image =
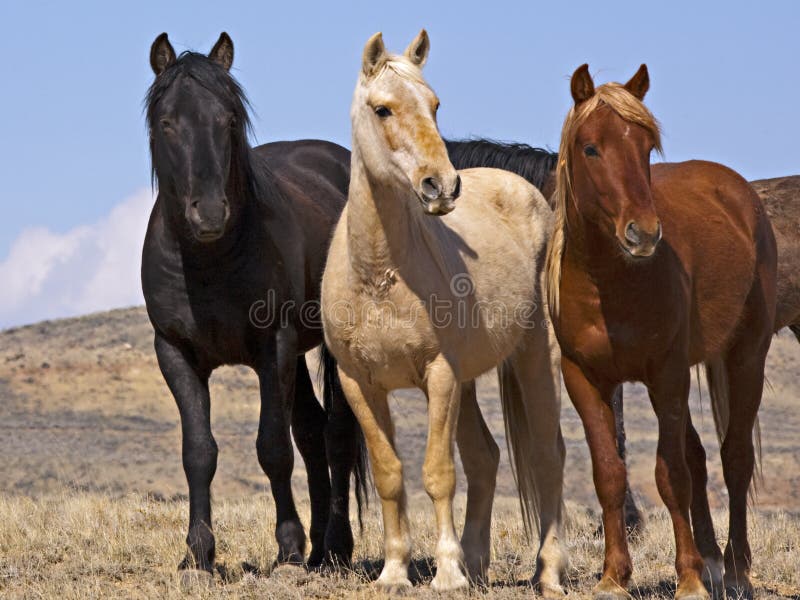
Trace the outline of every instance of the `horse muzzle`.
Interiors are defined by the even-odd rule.
[[[444,187],[438,178],[433,177],[429,177],[422,180],[418,194],[425,213],[429,215],[440,216],[447,214],[456,208],[455,201],[460,196],[461,190],[461,180],[460,176],[456,174],[455,180],[451,186],[451,190],[449,194],[444,192]]]
[[[635,259],[639,259],[651,257],[655,252],[658,245],[662,238],[662,229],[660,221],[656,221],[656,227],[649,230],[639,225],[634,221],[630,221],[626,226],[622,238],[618,237],[620,245],[627,254]]]
[[[230,214],[230,208],[226,197],[219,200],[192,200],[189,205],[187,217],[195,238],[201,242],[214,242],[223,236]]]

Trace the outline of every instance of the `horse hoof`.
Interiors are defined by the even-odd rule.
[[[404,596],[408,594],[412,591],[412,584],[407,578],[403,580],[391,581],[385,581],[381,582],[380,579],[375,581],[375,588],[384,594],[396,596]]]
[[[312,578],[308,571],[302,565],[285,563],[274,566],[270,574],[270,578],[288,585],[301,585],[307,583]]]
[[[537,586],[540,595],[548,600],[559,600],[563,598],[566,594],[566,593],[562,586],[558,585],[547,584],[543,584],[540,582]]]
[[[431,589],[437,592],[448,592],[460,590],[466,590],[469,586],[469,582],[465,576],[459,571],[456,575],[456,573],[446,574],[438,572],[431,583]]]
[[[610,579],[604,578],[594,587],[592,594],[594,600],[630,600],[631,598],[629,593],[617,583]]]
[[[213,574],[205,570],[193,569],[184,569],[179,572],[179,582],[181,590],[186,593],[194,593],[209,589],[213,586],[214,579]]]
[[[675,596],[675,600],[709,600],[710,596],[704,585],[698,580],[687,583],[678,585]]]
[[[725,583],[725,593],[728,598],[739,600],[753,600],[754,596],[754,589],[752,585],[749,581],[744,582],[730,583]]]

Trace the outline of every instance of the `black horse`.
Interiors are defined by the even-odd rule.
[[[215,553],[209,490],[217,465],[217,447],[210,428],[209,376],[218,365],[242,364],[253,368],[260,380],[261,410],[256,444],[258,460],[269,479],[277,511],[278,563],[303,563],[306,538],[294,504],[290,481],[293,465],[292,434],[307,467],[311,512],[309,565],[316,566],[326,560],[347,565],[352,557],[353,539],[349,518],[350,473],[355,473],[359,516],[366,483],[366,461],[361,432],[336,381],[334,362],[322,349],[325,378],[323,410],[316,398],[303,354],[323,343],[318,311],[319,289],[330,236],[346,200],[349,177],[349,152],[340,146],[320,141],[279,142],[251,148],[248,143],[249,122],[245,94],[229,73],[233,58],[233,43],[224,32],[208,56],[188,51],[177,57],[165,33],[157,37],[152,46],[149,60],[156,76],[146,98],[153,180],[158,190],[143,249],[142,282],[148,313],[155,331],[155,349],[161,371],[177,403],[181,418],[183,464],[189,487],[188,553],[179,568],[212,572]]]
[[[445,142],[451,162],[458,169],[478,167],[491,167],[511,171],[523,177],[540,190],[549,202],[555,189],[555,173],[558,161],[558,153],[520,143],[507,143],[484,139],[471,140],[449,140]],[[618,453],[624,462],[626,458],[626,436],[624,426],[622,386],[615,391],[612,402],[616,426]],[[627,481],[624,509],[626,527],[630,533],[638,533],[643,525],[642,515],[637,506]]]

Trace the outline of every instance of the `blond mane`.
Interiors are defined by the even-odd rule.
[[[546,283],[548,303],[553,317],[557,316],[560,308],[560,284],[563,253],[566,241],[566,203],[572,199],[572,186],[570,177],[571,161],[571,148],[579,128],[593,112],[603,105],[607,105],[626,121],[637,124],[649,130],[655,141],[655,148],[660,154],[662,150],[659,123],[643,103],[619,83],[608,83],[598,87],[594,96],[577,106],[573,106],[568,113],[563,126],[559,150],[559,160],[556,173],[556,189],[554,193],[555,217],[555,224],[548,251],[546,266]]]

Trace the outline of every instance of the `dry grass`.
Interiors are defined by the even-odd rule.
[[[152,348],[152,331],[141,307],[0,332],[0,598],[181,598],[175,566],[183,555],[188,512],[180,454],[180,432],[176,407],[156,366]],[[213,489],[219,561],[226,573],[205,596],[214,598],[285,597],[376,597],[368,582],[383,552],[377,502],[372,505],[356,550],[357,571],[345,577],[324,577],[283,569],[269,577],[250,571],[267,571],[275,554],[273,505],[254,448],[259,403],[256,378],[247,368],[220,368],[212,380],[212,421],[221,454]],[[800,597],[800,445],[796,442],[800,423],[800,353],[794,337],[776,337],[767,365],[771,388],[765,395],[761,411],[765,480],[751,525],[755,575],[759,597]],[[585,597],[590,592],[602,563],[602,540],[596,536],[597,508],[587,448],[580,421],[564,393],[562,424],[567,446],[565,486],[570,524],[567,536],[572,562],[568,587],[571,597]],[[423,583],[430,575],[433,513],[420,478],[426,427],[425,401],[418,393],[398,392],[392,404],[411,502],[418,582],[413,595],[435,596]],[[495,598],[531,597],[533,591],[524,583],[532,574],[535,549],[523,537],[510,469],[504,451],[498,478],[490,591],[470,593]],[[626,426],[628,431],[630,476],[640,502],[646,507],[661,506],[653,480],[657,425],[642,386],[626,388]],[[664,511],[650,509],[646,535],[632,547],[636,597],[670,597],[673,590],[673,536]],[[726,507],[727,500],[705,391],[705,417],[696,391],[692,393],[695,421],[709,450],[710,498],[714,508]],[[506,446],[495,380],[487,377],[477,386],[483,413],[501,448]],[[309,514],[303,461],[296,456],[293,485],[305,523]],[[463,520],[464,478],[459,463],[456,503]],[[718,512],[718,535],[725,533],[724,512]]]
[[[162,501],[134,494],[115,499],[99,494],[78,492],[39,499],[3,497],[0,501],[0,596],[18,598],[185,598],[179,587],[175,566],[183,553],[187,505],[181,501]],[[275,523],[271,503],[264,495],[253,499],[220,501],[214,506],[221,573],[216,574],[214,588],[195,595],[210,598],[327,598],[332,597],[371,598],[379,596],[369,583],[379,565],[381,534],[377,508],[370,509],[363,534],[357,539],[355,571],[342,576],[323,576],[291,567],[266,575],[277,548],[271,533]],[[800,577],[797,566],[800,543],[800,520],[783,512],[756,514],[751,527],[755,577],[760,598],[800,595]],[[495,515],[493,538],[492,586],[487,590],[472,590],[469,595],[493,598],[522,598],[533,594],[527,582],[533,571],[534,548],[526,542],[514,502],[501,498]],[[644,536],[632,546],[635,571],[632,593],[638,597],[671,597],[674,572],[671,527],[664,512],[651,512]],[[602,561],[602,540],[595,535],[597,517],[584,509],[570,505],[568,539],[571,558],[568,587],[570,597],[586,597],[595,581]],[[416,550],[412,572],[416,581],[414,596],[434,597],[426,583],[431,575],[430,552],[434,545],[431,512],[426,503],[417,502],[411,511]],[[302,514],[307,519],[307,505]]]

